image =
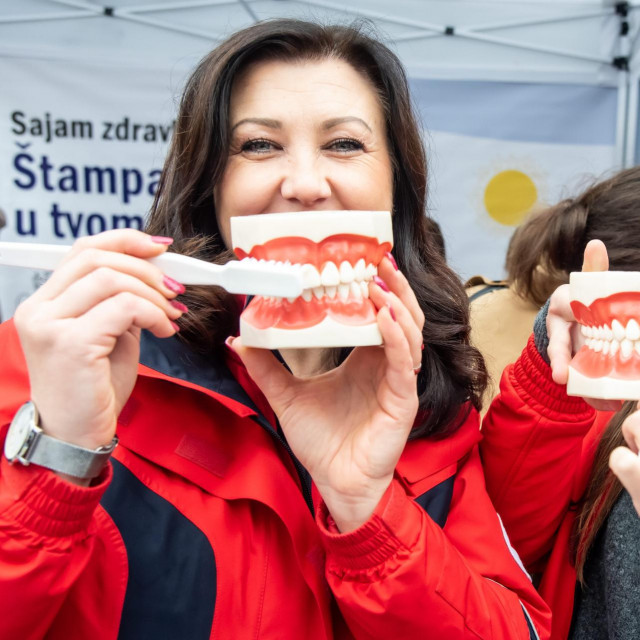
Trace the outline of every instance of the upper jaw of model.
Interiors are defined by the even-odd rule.
[[[567,391],[570,395],[595,398],[628,400],[640,398],[640,272],[584,272],[570,274],[571,307],[587,343],[576,353],[570,364]]]
[[[299,298],[272,298],[254,297],[240,316],[240,334],[245,345],[272,349],[376,345],[382,342],[376,319],[376,310],[369,298],[368,284],[376,274],[378,265],[393,243],[391,217],[389,211],[312,211],[231,217],[231,232],[234,251],[239,258],[281,262],[301,265],[305,289]]]

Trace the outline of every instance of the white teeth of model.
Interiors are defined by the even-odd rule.
[[[295,297],[287,297],[288,302],[293,303],[297,298]]]
[[[615,355],[619,349],[620,345],[621,344],[615,339],[611,341],[610,350],[610,355]]]
[[[349,286],[350,292],[350,296],[358,300],[361,299],[362,295],[361,287],[359,283],[355,281],[352,281]]]
[[[349,298],[350,285],[348,284],[341,283],[338,287],[338,296],[341,300],[345,301]]]
[[[628,323],[626,329],[626,336],[630,341],[635,341],[640,339],[640,326],[635,319],[631,319]]]
[[[604,331],[602,326],[598,326],[596,335],[597,339],[602,340],[604,337]]]
[[[353,281],[355,276],[353,267],[351,265],[348,261],[344,261],[340,264],[339,273],[340,277],[340,281],[345,284],[349,284]]]
[[[630,357],[633,351],[633,344],[629,339],[624,339],[620,344],[620,351],[623,358],[627,358]]]
[[[366,272],[366,266],[363,257],[356,262],[354,269],[354,276],[356,281],[360,281],[364,280]]]
[[[302,298],[307,302],[311,301],[312,297],[312,293],[311,289],[304,289],[302,293]]]
[[[606,355],[609,353],[610,349],[610,342],[609,342],[606,340],[605,339],[602,343],[602,352],[605,356]]]
[[[622,342],[626,337],[626,333],[624,328],[620,322],[616,318],[612,322],[612,329],[614,337],[618,342]]]
[[[365,299],[369,299],[369,286],[367,282],[363,280],[360,284],[362,295]]]
[[[327,287],[336,287],[340,282],[340,275],[335,263],[331,262],[327,262],[322,270],[321,275],[321,284]]]
[[[602,350],[603,343],[602,340],[598,340],[595,340],[593,346],[593,350],[596,352],[601,352]]]
[[[328,297],[333,298],[335,298],[337,294],[337,286],[326,286],[325,289],[325,293]]]
[[[581,329],[581,333],[584,337],[588,337],[588,327],[585,325],[581,325],[580,331]]]
[[[324,296],[325,290],[324,286],[313,287],[313,292],[314,296],[318,299],[320,299]]]
[[[613,333],[610,327],[606,324],[604,326],[604,337],[607,341],[611,341],[613,338]]]
[[[304,264],[302,267],[302,272],[304,287],[311,289],[317,287],[321,285],[321,279],[320,274],[316,268],[316,267],[310,264]]]
[[[377,268],[372,264],[368,264],[365,271],[365,278],[368,280],[372,279],[376,274],[377,276]]]

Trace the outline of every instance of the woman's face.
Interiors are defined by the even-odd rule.
[[[226,245],[230,247],[230,217],[266,213],[314,210],[391,210],[393,177],[383,114],[375,91],[365,78],[344,61],[330,60],[295,63],[271,61],[253,65],[237,79],[232,92],[230,109],[231,143],[228,161],[222,178],[214,191],[217,221]]]

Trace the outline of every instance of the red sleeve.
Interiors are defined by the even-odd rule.
[[[596,420],[608,419],[610,414],[598,413],[580,398],[567,396],[566,387],[553,382],[549,365],[541,358],[531,337],[520,358],[503,373],[499,394],[492,404],[483,422],[481,449],[488,491],[497,510],[503,520],[511,541],[527,568],[534,573],[542,570],[545,557],[553,545],[555,534],[569,507],[572,492],[579,466],[584,438]]]
[[[0,638],[19,638],[23,640],[34,640],[43,638],[72,585],[83,570],[91,554],[94,535],[93,513],[110,480],[111,464],[107,467],[94,486],[87,488],[68,483],[43,467],[12,465],[0,454]],[[0,327],[0,452],[10,422],[17,408],[29,398],[28,376],[17,336],[10,321]]]
[[[549,638],[550,614],[525,573],[511,554],[498,517],[486,493],[478,453],[476,448],[456,476],[452,500],[444,529],[435,523],[424,510],[407,495],[401,482],[394,480],[372,518],[358,529],[346,534],[332,533],[327,527],[328,514],[325,505],[320,506],[317,519],[327,552],[326,572],[328,581],[348,625],[356,638],[456,638],[516,639]]]

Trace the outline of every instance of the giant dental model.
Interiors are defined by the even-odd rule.
[[[377,266],[393,244],[391,218],[389,211],[314,211],[231,217],[231,232],[234,251],[239,258],[281,262],[301,265],[305,288],[301,296],[296,298],[276,298],[254,297],[240,316],[240,334],[244,345],[271,349],[378,345],[383,342],[376,322],[376,309],[369,297],[369,283],[377,273]]]
[[[631,400],[640,398],[640,272],[585,272],[570,274],[571,307],[587,343],[576,353],[570,364],[567,389],[568,395],[605,399]]]

